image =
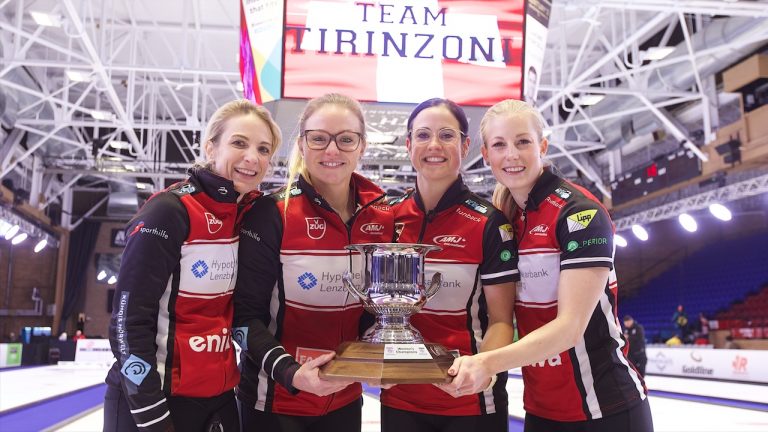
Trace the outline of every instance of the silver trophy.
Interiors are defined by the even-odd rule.
[[[436,246],[420,244],[391,243],[348,245],[346,249],[360,252],[363,263],[363,288],[355,286],[350,272],[345,272],[343,279],[345,288],[362,302],[365,309],[376,316],[376,326],[361,339],[368,343],[384,344],[391,343],[398,344],[423,343],[424,340],[419,331],[411,326],[410,317],[421,309],[427,301],[437,294],[443,277],[439,272],[434,274],[428,286],[424,285],[425,257],[427,253],[442,249]]]

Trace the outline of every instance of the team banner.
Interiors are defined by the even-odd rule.
[[[544,58],[549,22],[551,11],[551,0],[528,0],[526,7],[525,40],[524,100],[535,106]]]
[[[240,17],[240,73],[243,86],[243,97],[260,104],[281,98],[282,60],[283,24],[283,0],[241,0]]]
[[[415,103],[431,97],[447,97],[461,104],[487,106],[503,99],[521,97],[524,0],[489,0],[481,1],[447,0],[413,0],[383,3],[354,0],[287,0],[286,5],[284,36],[284,75],[283,98],[312,98],[334,90],[367,101]]]
[[[768,383],[768,351],[760,350],[739,350],[717,349],[687,348],[664,348],[648,347],[646,351],[648,362],[646,370],[648,374],[667,375],[711,379],[720,379],[751,382]]]

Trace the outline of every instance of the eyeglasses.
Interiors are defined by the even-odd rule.
[[[325,150],[329,145],[331,141],[335,142],[338,149],[344,152],[353,152],[358,148],[362,139],[362,134],[351,131],[344,131],[337,134],[332,134],[322,130],[306,130],[303,134],[306,143],[309,148],[315,150]]]
[[[410,132],[411,138],[416,145],[425,145],[431,142],[436,134],[439,143],[444,144],[454,144],[458,143],[462,136],[466,136],[464,133],[452,128],[444,128],[440,129],[436,132],[434,132],[430,129],[426,128],[420,128]]]

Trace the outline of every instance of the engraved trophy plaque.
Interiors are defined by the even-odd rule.
[[[336,357],[321,368],[320,374],[324,379],[354,380],[377,385],[386,384],[446,383],[450,381],[447,371],[455,358],[442,345],[425,342],[419,331],[410,325],[410,317],[422,309],[425,303],[438,292],[442,278],[437,272],[427,286],[424,280],[424,263],[426,254],[441,248],[431,245],[396,243],[352,244],[346,248],[360,253],[363,260],[363,287],[356,287],[349,272],[345,272],[343,279],[345,288],[362,302],[364,308],[376,316],[376,324],[359,342],[343,342],[336,351]]]

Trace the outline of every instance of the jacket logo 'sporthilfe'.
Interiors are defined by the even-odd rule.
[[[223,226],[223,222],[212,214],[208,212],[204,212],[207,222],[207,226],[209,233],[214,234],[221,230]]]
[[[305,218],[307,226],[307,235],[312,239],[317,240],[323,238],[326,230],[326,221],[321,217],[308,217]]]

